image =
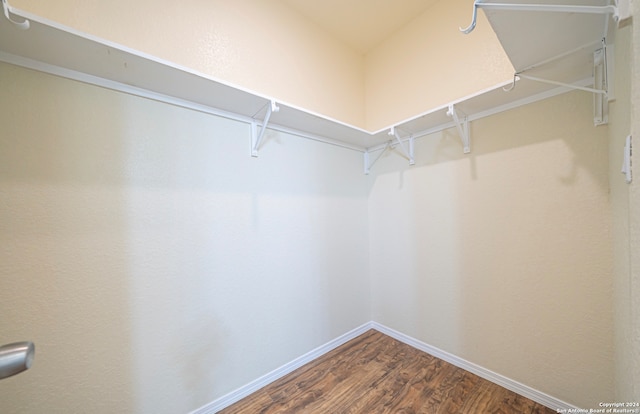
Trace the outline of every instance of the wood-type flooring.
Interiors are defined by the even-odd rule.
[[[350,413],[357,414],[430,414],[453,413],[457,414],[488,413],[548,414],[556,412],[497,385],[374,330],[363,334],[221,411],[217,414],[345,414]]]

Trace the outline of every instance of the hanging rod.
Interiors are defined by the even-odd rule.
[[[8,3],[8,0],[2,0],[2,3],[4,14],[8,21],[9,21],[13,24],[20,29],[25,30],[29,29],[30,25],[30,24],[29,20],[25,19],[21,22],[15,20],[10,16],[14,13],[10,10],[11,8]]]
[[[614,21],[618,21],[618,9],[615,5],[601,6],[558,5],[540,4],[520,4],[498,3],[484,3],[483,0],[475,0],[473,7],[472,22],[467,28],[459,28],[459,30],[465,34],[469,34],[475,29],[477,21],[477,9],[480,8],[495,10],[524,11],[547,12],[584,13],[587,14],[612,14]]]

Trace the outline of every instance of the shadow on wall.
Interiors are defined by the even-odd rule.
[[[570,184],[580,170],[591,173],[593,178],[604,188],[608,188],[608,181],[602,175],[602,167],[595,165],[593,161],[600,158],[602,147],[602,140],[606,139],[606,126],[593,127],[592,113],[591,100],[591,94],[578,91],[552,98],[559,108],[554,112],[546,112],[542,109],[548,100],[514,109],[486,118],[470,122],[471,153],[464,154],[461,140],[456,129],[451,128],[435,134],[415,139],[415,166],[410,166],[406,157],[399,148],[386,151],[371,170],[373,179],[369,181],[369,193],[378,176],[389,173],[399,173],[400,181],[405,173],[418,168],[451,162],[465,162],[465,170],[473,180],[477,179],[477,163],[478,157],[533,145],[548,141],[562,140],[574,153],[570,163],[563,162],[564,174],[558,177]],[[587,137],[598,136],[597,140],[580,140],[582,136]],[[509,174],[519,173],[519,168],[506,170]],[[403,131],[403,135],[409,135],[414,131]],[[533,113],[531,108],[541,108]],[[520,121],[511,121],[517,116]],[[545,164],[540,164],[536,167],[541,168]],[[399,184],[402,189],[402,180]]]
[[[611,383],[611,261],[609,228],[607,128],[592,126],[592,96],[581,92],[572,92],[471,123],[472,154],[464,155],[455,129],[416,140],[416,165],[412,167],[396,153],[389,153],[373,168],[370,183],[370,220],[374,319],[472,362],[571,403],[587,406],[613,397]]]
[[[367,245],[366,184],[358,153],[285,135],[269,136],[258,159],[249,157],[250,137],[248,125],[7,65],[1,63],[0,120],[5,127],[0,140],[0,180],[3,248],[0,287],[1,332],[6,342],[27,339],[35,341],[38,353],[32,370],[0,384],[0,409],[3,413],[78,412],[187,412],[197,409],[369,320],[366,291]]]
[[[169,121],[131,119],[139,99],[2,64],[2,78],[13,80],[2,83],[0,116],[5,129],[0,142],[0,184],[2,191],[2,276],[0,282],[1,335],[6,342],[26,338],[36,342],[36,358],[32,370],[0,383],[0,410],[4,413],[77,412],[184,412],[210,401],[216,363],[225,356],[221,349],[224,332],[212,311],[212,277],[204,271],[202,257],[209,253],[204,244],[202,228],[197,229],[199,199],[189,206],[190,227],[184,230],[178,204],[169,197],[153,199],[162,191],[149,190],[148,183],[135,183],[142,176],[140,159],[153,159],[154,136],[140,134],[144,121],[166,125]],[[158,165],[150,165],[149,176],[171,181],[179,171],[152,169]],[[132,156],[131,140],[145,147]],[[184,245],[185,231],[193,230],[191,245]],[[184,253],[189,247],[202,242],[201,250]]]
[[[36,357],[30,371],[0,382],[0,409],[3,413],[72,412],[133,412],[135,408],[133,366],[135,362],[132,338],[129,267],[125,241],[127,239],[126,194],[122,189],[125,178],[123,141],[108,132],[121,130],[118,98],[101,90],[91,95],[94,105],[88,105],[84,86],[64,81],[52,82],[50,78],[2,63],[0,67],[0,122],[3,126],[0,142],[1,241],[0,310],[0,341],[33,340],[36,345]],[[100,111],[100,106],[110,106],[110,111]]]
[[[583,92],[573,92],[514,111],[510,120],[506,116],[478,124],[475,132],[481,137],[492,135],[477,146],[490,142],[487,152],[478,157],[478,179],[469,181],[465,172],[458,169],[456,211],[460,219],[459,234],[461,257],[459,302],[463,310],[460,316],[460,352],[468,358],[516,380],[581,407],[598,408],[598,402],[612,398],[612,378],[611,251],[609,199],[607,127],[594,127],[592,123],[593,104],[591,95]],[[528,142],[526,147],[514,147],[507,151],[494,151],[496,146],[515,142]]]
[[[581,407],[598,408],[598,402],[613,398],[611,379],[611,240],[610,236],[607,127],[594,127],[592,95],[582,92],[573,92],[514,111],[511,120],[505,116],[479,124],[475,132],[482,137],[492,134],[493,145],[524,141],[533,144],[523,148],[515,146],[509,151],[487,153],[482,163],[478,158],[478,180],[470,182],[463,173],[456,180],[460,186],[456,208],[460,220],[459,235],[464,257],[460,257],[460,303],[463,308],[460,331],[463,355],[502,374]]]
[[[250,126],[154,102],[127,109],[127,160],[129,183],[126,209],[129,213],[128,251],[133,274],[134,334],[141,365],[137,382],[143,412],[180,412],[178,404],[189,395],[189,409],[197,408],[244,385],[367,321],[366,292],[362,292],[366,265],[366,214],[365,181],[356,152],[284,135],[268,136],[257,159],[249,156]],[[159,380],[156,364],[162,360],[162,375],[175,380]]]

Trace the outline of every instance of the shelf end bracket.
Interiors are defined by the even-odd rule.
[[[467,116],[463,114],[464,115],[461,120],[460,114],[453,104],[450,104],[448,107],[447,115],[452,117],[459,135],[462,141],[463,147],[463,152],[466,154],[471,153],[470,142],[469,121]]]
[[[30,22],[28,19],[24,19],[22,22],[14,20],[12,16],[14,14],[11,9],[11,7],[8,3],[8,0],[2,0],[2,3],[4,15],[8,21],[9,21],[13,24],[18,28],[22,30],[26,30],[30,28]]]
[[[251,157],[258,157],[258,152],[272,114],[274,112],[278,112],[280,108],[279,108],[274,100],[271,100],[269,105],[267,105],[267,111],[260,130],[258,133],[258,122],[256,121],[251,122]]]

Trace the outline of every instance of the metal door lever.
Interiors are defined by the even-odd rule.
[[[0,346],[0,380],[22,372],[30,368],[35,354],[35,345],[31,342],[19,342]]]

